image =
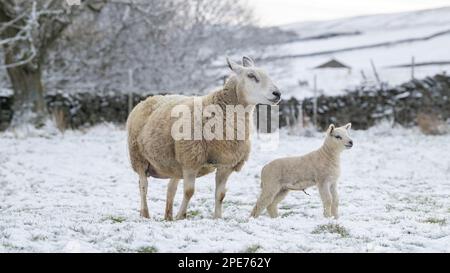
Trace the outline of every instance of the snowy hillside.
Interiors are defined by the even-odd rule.
[[[312,36],[320,34],[325,30],[329,32],[343,32],[366,31],[370,31],[389,30],[411,28],[435,26],[450,26],[450,7],[445,7],[441,8],[389,14],[384,14],[354,17],[350,18],[325,21],[314,21],[290,24],[283,27],[288,30],[296,31],[302,36]]]
[[[411,79],[411,71],[410,67],[400,68],[395,68],[391,66],[410,65],[414,56],[415,60],[415,77],[420,78],[450,70],[450,7],[439,9],[393,14],[365,16],[321,22],[311,22],[288,25],[282,29],[298,32],[300,39],[294,42],[270,47],[265,50],[265,54],[262,58],[268,67],[276,71],[281,86],[286,92],[286,97],[293,96],[300,97],[311,96],[313,77],[317,74],[317,87],[327,94],[339,94],[345,89],[360,84],[363,80],[362,72],[368,82],[376,82],[370,62],[372,59],[382,80],[394,85]],[[335,59],[351,67],[350,71],[339,69],[313,69],[331,59]],[[308,82],[308,86],[299,87],[298,80]],[[432,64],[439,61],[441,64]]]
[[[125,130],[101,125],[86,132],[67,132],[65,136],[46,134],[39,136],[23,138],[12,133],[0,133],[0,216],[0,252],[52,252],[56,251],[79,252],[114,252],[118,251],[167,252],[344,252],[348,251],[365,252],[447,252],[450,247],[450,183],[450,158],[441,153],[450,150],[450,136],[424,136],[414,130],[379,127],[366,131],[352,131],[355,147],[342,154],[342,175],[339,181],[341,219],[337,220],[323,219],[321,203],[316,189],[308,189],[309,197],[301,192],[293,192],[280,204],[280,219],[269,219],[266,214],[257,219],[249,219],[249,214],[259,192],[259,172],[264,164],[277,157],[303,154],[321,145],[323,136],[319,133],[310,138],[281,134],[280,145],[273,151],[261,150],[266,141],[255,138],[250,159],[241,172],[231,175],[224,204],[224,220],[213,220],[214,194],[213,174],[197,180],[196,192],[190,204],[188,220],[169,222],[163,221],[167,180],[152,179],[149,184],[149,207],[152,220],[139,218],[139,198],[137,178],[130,167],[127,154]],[[175,210],[181,204],[182,192],[179,188],[175,201]]]

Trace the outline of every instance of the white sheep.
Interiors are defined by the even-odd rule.
[[[177,188],[180,179],[184,179],[184,198],[176,219],[185,219],[187,207],[194,192],[196,178],[217,170],[216,175],[215,208],[214,217],[219,219],[222,214],[222,202],[225,196],[225,185],[230,174],[234,171],[239,171],[249,156],[250,148],[249,128],[252,118],[253,109],[256,104],[277,104],[280,100],[280,92],[269,77],[262,69],[255,67],[253,61],[249,57],[244,57],[242,66],[227,59],[229,67],[235,73],[227,81],[223,88],[202,97],[192,97],[175,95],[169,96],[153,96],[138,104],[129,115],[127,122],[129,153],[133,169],[139,176],[139,183],[141,202],[141,216],[148,218],[149,214],[146,197],[148,185],[147,177],[170,178],[167,193],[165,220],[172,220],[173,201]],[[244,116],[247,125],[243,140],[238,138],[221,140],[215,139],[207,139],[203,136],[199,139],[178,139],[174,138],[172,129],[178,120],[173,119],[173,111],[178,106],[183,106],[195,115],[196,101],[203,107],[215,105],[225,113],[229,107],[243,106],[243,108],[250,108],[249,114]],[[227,115],[223,115],[222,125],[230,122],[234,124],[239,121],[230,121]],[[204,116],[200,118],[202,127],[209,122],[209,118]],[[189,118],[188,122],[194,130],[196,123]],[[234,120],[234,114],[230,119]]]
[[[332,124],[328,127],[324,143],[319,149],[302,156],[296,157],[289,157],[277,159],[264,166],[261,172],[261,185],[262,191],[250,216],[257,218],[266,207],[270,217],[274,218],[278,216],[278,210],[277,206],[286,196],[289,190],[304,190],[309,187],[317,185],[324,208],[323,213],[325,217],[329,217],[333,216],[338,219],[338,206],[339,202],[337,190],[337,181],[340,174],[340,154],[345,148],[349,149],[354,145],[348,134],[348,129],[352,127],[349,122],[347,125],[337,128]]]

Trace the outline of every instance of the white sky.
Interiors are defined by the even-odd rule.
[[[450,6],[450,0],[247,0],[249,5],[255,9],[255,13],[258,18],[261,25],[279,25],[303,21],[324,20],[362,15],[384,13],[390,13]]]

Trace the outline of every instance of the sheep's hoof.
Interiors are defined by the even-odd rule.
[[[267,209],[268,213],[271,218],[277,218],[278,216],[278,210],[276,208],[268,207]]]
[[[259,216],[260,215],[256,213],[255,210],[253,210],[250,215],[250,217],[254,218],[258,218]]]
[[[339,214],[337,209],[332,209],[331,213],[334,218],[337,219],[339,218]]]
[[[141,210],[140,212],[140,216],[144,218],[150,218],[148,210]]]
[[[178,214],[176,217],[176,220],[182,220],[186,219],[186,215],[187,217],[186,213],[182,214]]]
[[[324,212],[323,214],[325,218],[330,218],[332,216],[330,212]]]

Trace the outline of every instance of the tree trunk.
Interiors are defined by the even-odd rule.
[[[30,69],[29,65],[21,65],[23,66],[12,67],[7,69],[8,75],[14,91],[14,121],[20,121],[17,119],[28,119],[23,116],[31,113],[35,114],[32,120],[19,120],[22,122],[33,122],[35,125],[40,126],[46,111],[44,96],[44,90],[41,79],[41,69],[39,65]],[[9,64],[14,62],[14,59],[10,52],[5,54],[5,64]]]
[[[14,114],[13,123],[18,122],[31,122],[38,126],[42,125],[46,115],[46,109],[44,97],[44,90],[41,79],[42,73],[42,66],[48,49],[70,23],[74,17],[81,13],[83,9],[76,7],[72,7],[72,12],[64,12],[57,16],[43,15],[37,19],[33,26],[28,25],[27,17],[19,18],[23,12],[33,11],[36,6],[32,4],[37,2],[37,9],[47,9],[48,11],[67,10],[62,1],[57,0],[47,1],[47,4],[43,5],[43,1],[8,1],[0,0],[0,24],[6,24],[6,27],[0,33],[0,38],[6,39],[16,37],[26,27],[33,27],[33,39],[23,40],[25,39],[17,40],[10,44],[3,44],[4,54],[4,63],[7,65],[13,64],[24,59],[32,53],[31,46],[35,46],[36,54],[31,61],[20,66],[6,68],[15,94],[14,99]],[[106,0],[88,0],[83,2],[98,14],[105,4]],[[7,24],[16,19],[13,24]]]
[[[14,91],[14,112],[13,123],[22,122],[33,122],[37,127],[41,125],[46,112],[45,110],[44,91],[41,79],[41,56],[38,51],[38,56],[29,63],[19,66],[11,67],[7,68],[7,72]],[[23,54],[23,49],[29,47],[28,41],[20,41],[16,44],[12,45],[5,44],[3,47],[4,51],[4,65],[10,65],[20,61],[15,57]],[[1,33],[0,38],[11,38],[17,35],[19,28],[13,27],[8,27]],[[0,4],[0,22],[5,23],[13,19],[6,11],[4,6]],[[17,25],[26,24],[22,21],[18,21]]]
[[[45,109],[44,95],[43,88],[41,80],[41,68],[30,70],[25,66],[19,66],[17,67],[8,68],[7,70],[12,86],[15,91],[15,105],[14,110],[16,111],[23,107],[29,108],[34,112],[43,112]],[[9,59],[7,55],[5,59]],[[8,64],[8,60],[4,63]]]

